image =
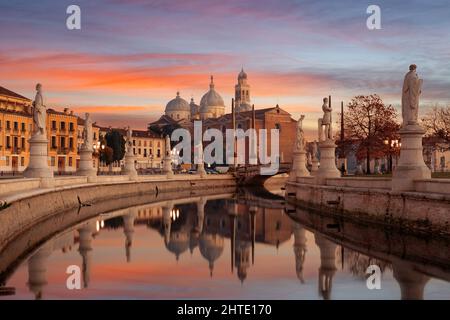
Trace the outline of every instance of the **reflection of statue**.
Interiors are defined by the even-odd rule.
[[[313,160],[317,160],[317,156],[318,150],[317,141],[314,141],[312,144],[312,158]]]
[[[423,80],[419,79],[416,70],[417,66],[413,64],[409,68],[410,71],[405,75],[402,92],[402,108],[403,126],[410,124],[417,124],[418,120],[419,98],[421,91]]]
[[[93,144],[93,136],[92,121],[89,113],[86,113],[85,116],[85,121],[83,135],[84,133],[84,147],[90,149],[92,148]]]
[[[297,123],[297,127],[296,144],[296,151],[303,151],[304,149],[304,132],[302,126],[303,119],[306,117],[303,115],[302,114]]]
[[[33,103],[33,113],[34,131],[35,133],[39,133],[41,135],[45,135],[46,129],[45,131],[46,125],[46,108],[44,104],[44,98],[42,92],[42,85],[37,83],[36,87],[36,91],[37,91],[34,102]]]
[[[328,98],[324,97],[323,102],[322,109],[324,113],[321,123],[321,130],[324,134],[320,134],[321,139],[323,136],[325,140],[330,139],[332,139],[332,122],[331,115],[332,109],[330,105],[329,104]]]

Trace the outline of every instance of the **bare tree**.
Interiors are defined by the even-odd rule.
[[[431,137],[437,137],[446,141],[450,143],[450,106],[444,107],[440,107],[437,103],[426,113],[422,119],[422,123],[424,127],[425,127],[427,131],[427,135]]]
[[[367,173],[370,174],[370,161],[372,157],[380,157],[386,153],[386,146],[383,140],[396,138],[400,127],[397,121],[397,112],[395,108],[390,105],[385,105],[382,100],[377,94],[366,96],[357,96],[353,98],[347,106],[347,110],[344,114],[344,127],[346,138],[354,143],[358,143],[357,156],[358,159],[366,158],[367,164]]]

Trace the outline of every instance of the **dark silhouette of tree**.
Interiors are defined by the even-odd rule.
[[[438,105],[434,105],[425,115],[422,119],[422,123],[427,131],[427,137],[436,137],[450,143],[450,106],[444,107],[439,107]]]
[[[153,132],[159,135],[164,137],[168,135],[171,136],[172,134],[172,132],[181,127],[179,124],[175,123],[173,124],[169,124],[161,126],[157,125],[149,125],[148,130]]]
[[[122,134],[118,131],[113,129],[107,133],[106,132],[105,138],[107,147],[111,148],[113,152],[112,158],[112,162],[122,160],[125,154],[125,145],[126,143],[124,138]]]
[[[346,140],[350,140],[352,144],[357,144],[356,155],[359,160],[366,158],[367,164],[367,173],[370,174],[370,160],[373,158],[379,158],[388,152],[388,146],[383,142],[387,139],[398,139],[398,131],[400,127],[397,121],[397,111],[390,105],[386,106],[378,95],[374,94],[373,95],[365,96],[362,95],[354,97],[347,106],[347,111],[344,112],[344,129]],[[348,150],[348,141],[342,144]]]

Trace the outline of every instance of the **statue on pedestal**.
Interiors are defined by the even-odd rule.
[[[93,132],[92,121],[89,113],[85,113],[85,120],[83,133],[84,139],[83,147],[86,149],[91,150],[93,146]]]
[[[418,119],[419,99],[423,82],[423,80],[418,78],[416,71],[417,67],[414,63],[409,68],[409,72],[405,75],[402,92],[402,108],[403,128],[409,124],[413,125],[418,123]]]
[[[297,123],[297,127],[296,144],[296,151],[304,151],[305,140],[304,139],[304,132],[302,127],[302,123],[305,117],[304,114],[303,116],[302,114]]]
[[[128,155],[132,155],[133,154],[132,149],[132,130],[129,125],[126,129],[126,152]]]
[[[35,99],[33,102],[33,114],[34,130],[34,134],[46,135],[46,107],[44,104],[44,98],[42,92],[42,86],[39,82],[36,86],[36,94]]]
[[[331,106],[329,104],[328,98],[324,97],[323,102],[322,109],[324,113],[323,117],[321,121],[321,131],[320,138],[324,137],[325,140],[332,139],[332,110]]]
[[[317,141],[314,141],[312,144],[312,160],[314,161],[318,160],[317,159],[318,148]]]

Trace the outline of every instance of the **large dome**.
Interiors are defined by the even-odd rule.
[[[184,111],[190,112],[190,106],[188,102],[180,97],[179,92],[177,92],[177,95],[175,99],[173,99],[167,103],[166,107],[165,112]]]
[[[211,112],[211,109],[218,108],[216,107],[221,107],[225,108],[224,102],[222,97],[221,97],[219,93],[216,92],[214,88],[213,78],[211,75],[211,80],[210,89],[207,93],[202,96],[200,103],[200,112],[204,113]]]

